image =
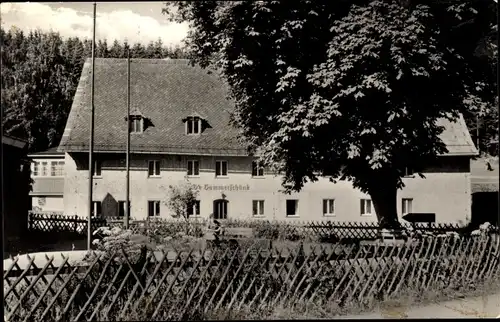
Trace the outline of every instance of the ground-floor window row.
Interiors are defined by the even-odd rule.
[[[224,199],[213,200],[213,215],[214,219],[227,219],[228,215],[228,201]],[[299,209],[299,199],[286,199],[285,216],[291,218],[300,216]],[[322,211],[324,217],[336,217],[336,199],[322,199]],[[269,214],[265,212],[265,200],[252,200],[248,207],[251,207],[253,217],[264,217]],[[148,200],[147,217],[156,217],[161,215],[161,209],[166,207],[160,200]],[[360,201],[359,212],[360,216],[371,216],[375,214],[374,206],[371,199],[362,198]],[[197,200],[187,207],[185,214],[189,217],[201,216],[201,201]],[[402,198],[401,203],[401,208],[402,216],[412,212],[413,202],[413,198]],[[125,215],[126,201],[118,201],[116,205],[116,212],[117,216],[122,217]],[[94,201],[92,207],[92,216],[98,215],[102,215],[102,202],[98,201]],[[130,208],[131,202],[128,203]]]

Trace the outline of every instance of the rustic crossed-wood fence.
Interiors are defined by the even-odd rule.
[[[28,231],[47,232],[68,232],[78,234],[86,235],[87,231],[88,223],[86,218],[76,216],[67,216],[56,213],[43,213],[29,212],[28,217]],[[93,218],[91,222],[92,227],[92,231],[94,231],[98,228],[107,225],[107,221],[102,218]]]
[[[281,220],[266,221],[258,219],[231,219],[227,220],[220,220],[224,227],[233,228],[237,227],[246,228],[253,228],[255,233],[255,237],[279,240],[332,242],[336,242],[342,240],[373,240],[379,238],[380,228],[377,222],[346,222],[324,221],[295,221],[292,223]],[[202,234],[201,226],[205,225],[204,219],[187,220],[174,220],[156,219],[154,220],[137,220],[133,221],[132,227],[146,227],[156,231],[161,234],[170,235],[180,231],[186,232],[193,235]],[[466,228],[457,223],[436,223],[428,224],[420,223],[416,224],[402,223],[402,228],[414,230],[423,234],[427,233],[442,234],[449,232],[460,232]],[[117,218],[113,220],[108,220],[108,225],[113,226],[120,226],[123,222]]]
[[[233,219],[223,221],[224,227],[231,227],[254,228],[255,238],[264,238],[276,240],[323,242],[336,242],[350,240],[373,240],[379,238],[380,228],[376,222],[343,222],[321,221],[297,222],[252,220]],[[29,229],[33,231],[56,232],[75,232],[86,236],[87,230],[87,219],[75,216],[69,217],[62,215],[35,213],[29,213]],[[158,235],[170,236],[180,231],[198,237],[203,236],[204,219],[187,220],[171,220],[165,219],[157,220],[131,220],[131,228],[135,231],[147,229]],[[411,225],[407,223],[402,223],[403,228],[416,230],[422,234],[428,233],[439,234],[450,232],[459,232],[465,229],[458,224],[446,224],[442,223],[432,224],[421,224]],[[123,222],[122,218],[92,218],[92,231],[103,226],[121,226]]]
[[[254,247],[233,249],[228,248],[174,253],[152,252],[132,253],[123,251],[112,254],[93,254],[86,265],[71,264],[68,258],[48,258],[37,266],[31,257],[28,263],[20,264],[16,258],[4,272],[4,306],[6,318],[11,321],[84,320],[176,320],[210,318],[216,312],[232,312],[240,310],[262,310],[272,308],[278,304],[287,305],[306,303],[317,305],[343,305],[354,302],[360,303],[382,299],[396,298],[408,292],[442,292],[472,287],[500,278],[499,264],[500,240],[497,235],[484,235],[470,238],[442,237],[429,237],[419,242],[400,245],[373,244],[359,247],[336,244],[318,247],[305,254],[300,247],[284,251],[259,249]]]

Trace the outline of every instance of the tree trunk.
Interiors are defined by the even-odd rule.
[[[396,229],[401,227],[398,219],[397,208],[397,191],[396,184],[389,184],[390,180],[384,181],[379,181],[376,187],[370,189],[369,193],[372,199],[373,204],[379,224],[380,228]]]

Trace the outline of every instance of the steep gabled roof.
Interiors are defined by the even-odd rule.
[[[233,155],[247,155],[246,147],[238,140],[238,131],[229,125],[230,113],[234,107],[233,102],[227,99],[227,88],[222,80],[215,74],[189,64],[188,60],[180,59],[161,60],[157,59],[131,59],[131,88],[131,111],[139,110],[150,123],[143,133],[131,136],[131,151],[181,154]],[[95,59],[95,121],[94,152],[125,152],[126,136],[127,63],[126,59]],[[91,94],[91,62],[89,58],[84,65],[81,77],[58,151],[73,152],[88,152]],[[477,155],[475,148],[462,116],[455,124],[444,120],[439,121],[446,129],[440,137],[449,149],[449,155]],[[185,118],[199,114],[208,125],[200,136],[185,135]]]
[[[226,111],[232,110],[233,103],[227,99],[227,91],[223,83],[217,75],[197,67],[192,67],[187,60],[179,59],[166,60],[148,59],[131,59],[130,93],[131,111],[139,110],[150,123],[143,133],[131,136],[131,152],[151,152],[197,154],[246,155],[246,149],[237,139],[237,131],[229,125],[230,114]],[[127,124],[125,120],[127,108],[126,104],[127,92],[127,59],[95,59],[95,92],[94,99],[95,113],[94,152],[102,151],[117,152],[125,150]],[[79,84],[59,148],[60,151],[88,151],[91,92],[91,63],[88,59],[84,66]],[[186,135],[183,120],[194,113],[202,116],[208,125],[200,136]]]
[[[445,129],[440,136],[440,137],[444,144],[446,144],[448,151],[447,155],[455,155],[472,156],[478,155],[478,152],[474,144],[469,132],[465,120],[461,114],[456,122],[451,122],[445,119],[441,119],[438,124],[444,127]]]

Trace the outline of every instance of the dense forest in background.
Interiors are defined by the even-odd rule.
[[[41,151],[58,145],[62,135],[85,60],[92,55],[92,41],[88,39],[70,38],[62,38],[59,33],[51,32],[33,31],[29,33],[24,33],[16,28],[12,28],[7,31],[1,28],[1,105],[3,112],[2,122],[4,134],[9,134],[27,140],[29,144],[29,152]],[[165,46],[159,39],[144,46],[138,43],[131,45],[126,42],[120,42],[116,40],[110,45],[104,40],[96,41],[96,57],[107,58],[126,58],[129,47],[131,58],[187,58],[185,53],[181,47],[173,47]]]
[[[41,151],[59,144],[73,100],[85,59],[91,57],[92,43],[90,39],[64,38],[55,32],[33,31],[27,34],[15,28],[6,31],[1,27],[1,97],[3,134],[4,133],[28,140],[30,152]],[[137,43],[133,45],[115,40],[110,46],[105,40],[96,42],[96,57],[111,58],[125,58],[130,47],[130,57],[135,58],[188,58],[183,48],[165,46],[160,39],[155,42],[150,42],[147,46]],[[465,116],[471,134],[476,144],[477,127],[479,123],[480,150],[484,152],[491,139],[498,139],[498,107],[494,106],[478,116],[475,112]]]

